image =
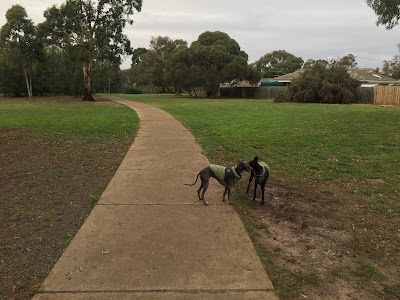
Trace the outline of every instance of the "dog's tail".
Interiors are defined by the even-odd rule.
[[[197,182],[200,174],[199,172],[196,178],[196,181],[192,184],[186,184],[184,185],[190,186],[194,186]]]

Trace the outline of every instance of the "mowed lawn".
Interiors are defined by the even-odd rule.
[[[200,99],[167,95],[119,95],[127,99],[151,104],[170,113],[189,128],[211,162],[219,164],[234,164],[240,159],[250,160],[257,155],[271,166],[271,179],[265,208],[250,202],[251,197],[244,194],[245,182],[237,186],[238,208],[279,295],[283,298],[297,299],[302,293],[319,298],[338,295],[340,289],[331,282],[341,282],[342,289],[341,293],[355,296],[400,298],[400,171],[400,108],[365,105],[335,105],[280,103],[264,100],[236,99]],[[295,253],[300,243],[304,243],[304,255],[284,257],[285,251],[292,246]],[[292,241],[287,241],[273,235],[277,229],[294,236]],[[287,228],[279,228],[288,222]],[[325,256],[318,261],[319,255]]]
[[[0,98],[0,226],[1,230],[0,243],[0,299],[30,299],[92,209],[115,172],[132,142],[139,124],[139,119],[133,110],[109,101],[83,102],[76,98],[61,97],[61,98],[8,99]]]

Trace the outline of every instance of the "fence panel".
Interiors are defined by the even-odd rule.
[[[363,104],[373,104],[374,102],[374,88],[372,87],[357,87],[355,96],[354,103]]]
[[[375,87],[375,99],[374,104],[379,105],[393,105],[400,106],[400,86],[379,86]]]
[[[269,87],[244,87],[222,88],[220,90],[220,94],[222,97],[237,98],[252,98],[267,99],[271,99],[281,92],[287,90],[287,87],[281,86],[273,86]]]

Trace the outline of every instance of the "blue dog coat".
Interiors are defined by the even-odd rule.
[[[218,165],[212,164],[210,164],[210,168],[213,173],[217,178],[221,185],[226,185],[226,181],[227,179],[231,179],[233,181],[242,179],[241,178],[241,176],[237,174],[234,167],[226,167]]]

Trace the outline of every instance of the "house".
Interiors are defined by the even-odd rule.
[[[384,75],[379,73],[378,71],[370,68],[353,68],[348,70],[350,76],[354,79],[358,81],[362,87],[373,87],[379,85],[400,85],[400,81]],[[288,85],[294,80],[300,77],[304,73],[305,69],[300,69],[295,72],[280,76],[273,79],[279,82]]]
[[[379,73],[380,72],[376,69],[364,68],[362,69],[354,68],[349,70],[349,73],[352,78],[360,82],[361,86],[364,87],[373,87],[379,85],[389,86],[390,85],[400,85],[400,81],[397,80]]]

